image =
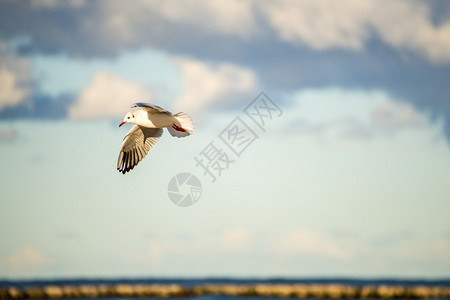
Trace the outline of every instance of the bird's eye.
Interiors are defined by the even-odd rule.
[[[127,118],[130,119],[130,117]]]

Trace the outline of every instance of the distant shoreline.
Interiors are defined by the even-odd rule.
[[[178,297],[191,297],[217,295],[226,296],[297,298],[370,299],[380,298],[387,299],[403,299],[450,298],[450,286],[403,285],[399,284],[393,285],[382,284],[376,285],[323,284],[305,284],[301,283],[291,284],[276,283],[242,284],[204,284],[188,287],[177,284],[129,284],[123,283],[111,285],[105,284],[88,284],[84,283],[79,285],[67,284],[25,285],[21,287],[13,286],[6,286],[0,287],[0,300],[39,299],[107,298]]]

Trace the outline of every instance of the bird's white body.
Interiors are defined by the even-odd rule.
[[[172,136],[183,137],[190,135],[194,133],[194,127],[192,121],[188,115],[181,112],[175,115],[155,105],[143,103],[137,103],[131,108],[138,108],[129,112],[125,115],[124,120],[119,126],[128,123],[135,124],[124,138],[118,160],[117,169],[124,174],[134,168],[146,155],[150,149],[158,140],[162,134],[162,128],[167,128]]]
[[[171,126],[176,122],[175,118],[171,115],[163,114],[162,113],[154,114],[149,115],[146,111],[142,110],[137,110],[133,112],[135,119],[132,121],[126,123],[131,123],[145,127],[150,128],[163,128]]]

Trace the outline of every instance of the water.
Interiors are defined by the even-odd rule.
[[[0,287],[12,286],[20,288],[28,286],[61,285],[80,285],[84,284],[95,285],[106,284],[104,285],[127,284],[133,285],[137,284],[177,284],[186,287],[209,284],[240,284],[244,285],[263,284],[337,284],[358,286],[371,285],[379,285],[383,284],[390,285],[415,286],[415,285],[434,286],[445,286],[450,287],[450,279],[398,279],[394,278],[374,279],[333,278],[248,278],[244,279],[240,278],[194,278],[190,279],[184,278],[120,278],[110,279],[94,278],[90,279],[86,278],[76,278],[72,279],[40,279],[16,280],[0,279]]]

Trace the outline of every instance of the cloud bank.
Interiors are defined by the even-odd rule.
[[[24,33],[32,40],[32,48],[39,51],[68,51],[78,55],[98,55],[117,53],[127,49],[145,46],[152,47],[168,46],[167,43],[177,44],[178,49],[187,42],[189,37],[177,39],[180,26],[189,29],[193,34],[211,38],[215,35],[247,39],[267,38],[274,31],[278,39],[297,45],[305,45],[314,49],[344,48],[357,51],[363,49],[374,35],[396,49],[410,51],[435,63],[450,62],[450,19],[437,23],[433,22],[430,7],[424,1],[390,1],[370,0],[362,2],[355,0],[345,0],[334,3],[324,0],[315,1],[311,0],[303,1],[284,0],[280,1],[242,1],[236,0],[223,2],[190,0],[181,2],[171,0],[163,2],[136,0],[132,6],[117,0],[105,2],[78,1],[36,1],[17,3],[10,1],[3,1],[1,19],[2,36],[9,38]],[[161,37],[173,37],[166,43],[161,41]],[[96,41],[96,43],[84,43],[82,39]],[[70,38],[66,35],[69,30],[72,34]],[[64,14],[68,19],[58,17]]]
[[[40,0],[27,2],[5,1],[0,2],[0,40],[11,49],[15,61],[29,66],[28,60],[35,54],[50,56],[63,54],[74,60],[79,59],[90,61],[116,57],[124,53],[132,53],[144,48],[154,49],[171,57],[185,58],[177,62],[181,79],[181,89],[174,101],[177,108],[189,107],[196,111],[228,105],[231,98],[238,100],[256,87],[266,91],[294,91],[306,88],[330,88],[384,90],[395,98],[411,104],[413,108],[429,114],[433,120],[443,117],[445,133],[450,140],[450,37],[450,4],[446,1],[432,1],[344,0],[337,3],[322,0],[294,1],[202,1],[192,0],[181,2],[171,0],[163,2],[137,0],[132,6],[117,0],[105,2]],[[10,68],[6,59],[1,57],[1,77],[0,116],[51,116],[58,115],[76,117],[75,107],[79,105],[81,94],[86,92],[87,86],[74,95],[66,95],[65,102],[51,96],[37,94],[38,87],[30,87],[30,71],[23,72],[30,67]],[[48,106],[45,114],[36,108],[43,100]],[[30,113],[22,108],[26,101],[32,102]],[[70,111],[59,113],[66,107],[72,107]],[[76,106],[66,102],[76,101]]]

